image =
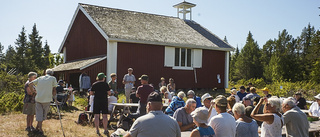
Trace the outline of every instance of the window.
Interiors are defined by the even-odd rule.
[[[191,67],[191,58],[192,52],[191,54],[191,49],[183,48],[175,48],[175,66],[180,67]]]

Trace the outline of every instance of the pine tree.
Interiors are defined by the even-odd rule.
[[[39,37],[39,32],[37,31],[36,24],[34,24],[31,35],[30,33],[29,36],[29,41],[28,46],[30,47],[30,51],[29,54],[31,58],[31,60],[36,64],[32,64],[32,67],[36,69],[46,69],[44,68],[43,55],[42,57],[43,53],[42,43],[41,39],[43,38],[40,36]]]
[[[16,67],[15,63],[16,64],[14,57],[16,56],[16,52],[14,48],[10,45],[9,44],[7,51],[6,49],[5,59],[5,63],[7,67],[6,69],[9,70],[13,68],[17,68]]]
[[[49,68],[53,67],[51,64],[51,60],[50,56],[52,56],[51,53],[51,51],[47,41],[45,41],[44,51],[43,58],[43,63],[44,61],[42,68]]]
[[[256,41],[254,41],[253,36],[251,32],[249,32],[246,42],[245,46],[242,49],[239,55],[235,64],[235,70],[236,68],[235,74],[237,79],[242,79],[242,78],[247,80],[253,78],[261,78],[263,73],[263,70],[260,59],[261,57],[261,52],[258,45]]]
[[[237,45],[235,52],[233,54],[232,53],[230,57],[231,57],[230,63],[229,67],[230,65],[229,69],[230,68],[229,76],[229,80],[233,81],[237,81],[239,79],[236,79],[235,74],[235,64],[239,55],[239,49]]]
[[[4,47],[1,43],[0,41],[0,64],[3,63],[4,59],[4,56],[3,51]]]
[[[24,74],[27,74],[30,70],[29,66],[30,62],[29,62],[30,60],[28,56],[26,56],[26,53],[28,49],[27,40],[26,31],[24,27],[22,27],[22,29],[16,40],[15,45],[16,43],[16,49],[17,53],[15,57],[14,58],[17,63],[16,66],[18,70]]]
[[[311,51],[309,55],[308,55],[309,57],[307,58],[313,58],[311,72],[310,76],[312,81],[314,81],[318,83],[320,83],[320,76],[319,78],[320,74],[320,32],[318,29],[315,34],[313,36],[311,40],[310,48],[312,52]]]

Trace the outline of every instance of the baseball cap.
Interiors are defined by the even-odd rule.
[[[208,110],[203,107],[198,107],[200,108],[197,108],[190,114],[197,122],[202,123],[207,123],[208,113],[209,113]]]
[[[269,91],[267,92],[271,91],[266,87],[261,90],[263,91]]]
[[[148,79],[148,75],[143,74],[139,79],[140,80],[144,80],[148,81],[149,77]]]
[[[64,83],[64,81],[63,80],[59,80],[58,83]]]
[[[218,106],[220,106],[224,107],[225,106],[226,107],[228,102],[227,101],[226,97],[222,96],[218,96],[215,100],[215,104]]]
[[[210,98],[213,99],[213,98],[209,93],[205,93],[201,98],[202,102],[206,99]]]
[[[102,72],[100,73],[96,76],[100,79],[102,79],[106,77],[106,75]]]
[[[147,101],[150,102],[162,102],[162,98],[160,94],[156,92],[151,92],[148,97]]]

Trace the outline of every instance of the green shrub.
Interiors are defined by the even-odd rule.
[[[87,98],[83,98],[78,96],[79,95],[75,95],[75,98],[74,105],[81,108],[85,108],[88,104]]]
[[[22,111],[23,105],[23,101],[24,95],[22,94],[17,93],[13,92],[10,93],[4,94],[3,94],[0,99],[0,113],[4,113],[14,111]]]

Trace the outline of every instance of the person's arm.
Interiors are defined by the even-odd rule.
[[[209,103],[211,104],[209,110],[208,109],[209,112],[208,113],[207,120],[210,118],[212,110],[214,106],[215,102],[213,100]]]
[[[178,126],[179,125],[181,131],[185,131],[191,128],[193,129],[194,127],[194,123],[192,123],[182,126],[182,122],[178,122]]]
[[[266,98],[261,98],[259,102],[255,108],[253,110],[250,116],[256,120],[264,122],[267,122],[268,124],[272,124],[272,123],[274,119],[274,117],[272,113],[262,114],[258,114],[258,111],[260,107],[265,99]],[[267,107],[265,104],[265,108]]]
[[[30,95],[31,95],[35,94],[35,90],[33,91],[30,89],[32,88],[33,90],[33,86],[30,88],[29,85],[31,84],[29,84],[26,89],[27,90],[27,94]]]
[[[129,134],[131,133],[127,133],[124,137],[133,137]]]
[[[124,84],[128,83],[126,81],[126,76],[125,74],[122,82]]]
[[[200,137],[200,132],[196,129],[192,131],[190,135],[190,137]]]

